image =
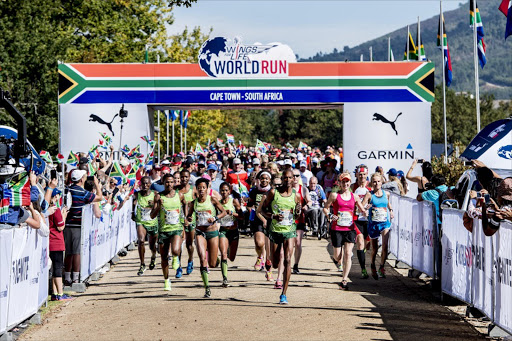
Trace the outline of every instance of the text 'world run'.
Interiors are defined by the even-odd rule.
[[[288,64],[286,60],[261,60],[263,61],[255,60],[251,61],[243,60],[213,60],[216,75],[227,74],[231,75],[234,74],[240,75],[251,74],[270,74],[277,75],[275,74],[288,75]]]

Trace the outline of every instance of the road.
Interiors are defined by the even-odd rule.
[[[327,242],[314,239],[305,240],[300,275],[292,275],[288,294],[289,306],[278,306],[280,291],[273,289],[273,284],[265,280],[264,272],[258,272],[252,269],[255,259],[252,238],[242,237],[237,258],[230,266],[229,273],[231,287],[222,289],[220,269],[211,269],[212,299],[203,299],[204,292],[196,260],[196,269],[191,275],[176,279],[172,277],[172,292],[163,291],[163,279],[159,265],[139,278],[136,274],[139,265],[137,251],[132,251],[98,281],[92,283],[85,293],[48,315],[44,324],[31,329],[21,336],[21,340],[161,340],[165,339],[182,340],[241,340],[337,340],[341,339],[360,340],[470,340],[484,338],[459,316],[434,301],[427,285],[401,275],[388,266],[388,277],[380,280],[360,279],[360,269],[354,255],[350,291],[339,291],[337,284],[340,280],[340,274],[329,259],[326,249]]]

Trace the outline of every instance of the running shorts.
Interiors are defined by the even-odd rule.
[[[356,220],[355,223],[357,229],[363,234],[365,240],[366,239],[368,238],[368,221],[362,221]]]
[[[195,229],[196,236],[201,236],[207,240],[209,240],[216,237],[219,237],[219,232],[218,230],[210,231],[204,231],[197,229]]]
[[[330,229],[331,238],[331,242],[333,246],[333,247],[337,248],[342,247],[344,243],[355,243],[356,238],[356,234],[357,235],[355,230],[345,231],[338,231]]]
[[[222,238],[227,238],[229,242],[236,241],[234,240],[239,240],[239,233],[238,229],[227,229],[223,227],[221,227],[219,231],[219,237]]]
[[[291,232],[287,232],[283,233],[275,232],[270,231],[268,236],[271,242],[273,242],[275,244],[281,244],[285,241],[289,239],[294,238],[297,236],[296,231]]]
[[[138,224],[142,226],[143,226],[149,236],[154,236],[158,234],[158,225],[152,226],[147,226],[144,224]]]
[[[174,231],[163,232],[159,232],[158,236],[158,240],[159,244],[164,244],[171,241],[169,240],[171,240],[173,236],[182,236],[183,230],[172,230]]]
[[[386,222],[382,223],[373,223],[368,225],[368,227],[369,237],[372,239],[378,239],[383,231],[390,228],[388,223]]]

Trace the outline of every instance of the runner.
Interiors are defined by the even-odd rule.
[[[286,294],[291,274],[291,260],[294,249],[296,234],[296,230],[295,217],[299,216],[301,212],[300,196],[293,188],[293,180],[294,176],[292,170],[288,169],[283,172],[282,179],[282,185],[275,189],[271,189],[268,193],[264,201],[259,207],[258,213],[271,220],[270,227],[269,238],[272,243],[271,246],[273,267],[277,268],[281,258],[281,249],[284,248],[284,265],[285,273],[283,287],[280,297],[280,304],[288,304]],[[267,213],[266,209],[270,210],[272,214]]]
[[[257,185],[251,189],[249,193],[249,198],[247,208],[251,210],[250,219],[250,228],[254,238],[255,248],[257,255],[257,259],[254,265],[254,269],[258,271],[266,267],[267,267],[267,272],[266,274],[267,280],[271,280],[271,268],[270,256],[266,252],[266,240],[265,231],[266,227],[261,219],[257,216],[256,211],[262,199],[263,195],[269,191],[271,187],[270,186],[271,175],[266,171],[261,171],[257,176]]]
[[[221,267],[223,278],[222,287],[229,287],[227,276],[228,270],[227,258],[232,262],[235,260],[239,242],[239,238],[238,223],[237,219],[242,213],[240,204],[238,200],[231,197],[231,190],[228,183],[225,182],[220,185],[220,193],[222,198],[220,201],[227,214],[224,218],[220,219],[219,242],[219,246],[221,254]]]
[[[194,268],[193,264],[194,246],[195,232],[194,228],[195,220],[195,215],[194,215],[191,223],[187,225],[185,222],[185,216],[183,215],[180,220],[184,226],[186,245],[188,253],[188,261],[186,273],[188,276],[192,273]],[[197,194],[195,190],[191,186],[189,183],[190,177],[190,172],[184,169],[180,173],[180,186],[179,191],[185,198],[187,204],[193,201]]]
[[[369,235],[372,243],[372,261],[371,265],[372,277],[377,280],[379,278],[386,278],[384,266],[388,255],[388,250],[389,230],[391,226],[390,219],[394,219],[393,211],[389,199],[390,193],[382,191],[382,176],[378,173],[374,173],[371,178],[372,186],[372,191],[366,194],[362,205],[371,204],[368,228]],[[375,263],[377,253],[379,236],[382,236],[381,262],[378,273],[377,272]]]
[[[151,183],[151,179],[148,175],[141,178],[141,190],[134,195],[132,215],[132,219],[136,222],[137,226],[138,244],[138,249],[140,261],[140,267],[137,273],[138,276],[142,276],[146,269],[145,262],[145,243],[146,235],[149,235],[149,247],[152,253],[149,270],[153,270],[155,267],[156,253],[156,243],[158,239],[158,220],[151,217],[151,212],[154,206],[155,198],[155,192],[150,190]]]
[[[219,246],[219,233],[216,222],[224,217],[226,212],[221,204],[215,197],[208,195],[208,190],[209,182],[206,178],[201,178],[196,181],[197,198],[188,204],[189,209],[185,225],[191,225],[194,213],[196,217],[196,226],[195,230],[198,255],[200,259],[201,275],[205,288],[205,298],[211,297],[211,292],[209,284],[207,266],[213,267],[217,267],[219,262],[218,256]],[[215,212],[219,212],[218,216]]]
[[[342,246],[343,248],[343,269],[344,269],[342,281],[339,285],[341,290],[348,290],[348,277],[352,263],[352,251],[356,237],[356,227],[354,223],[354,213],[356,205],[363,214],[366,214],[359,197],[350,192],[351,178],[350,173],[346,172],[338,175],[338,180],[339,192],[332,192],[329,196],[324,208],[324,212],[331,220],[331,240],[334,251],[334,261],[339,262],[342,256]],[[334,214],[330,214],[330,208],[332,204]]]
[[[174,177],[170,174],[165,174],[162,179],[165,188],[163,192],[155,195],[153,210],[151,212],[151,218],[155,218],[159,214],[159,235],[158,239],[160,247],[161,263],[164,280],[164,291],[171,291],[171,283],[168,277],[169,273],[169,265],[168,256],[170,247],[173,258],[172,267],[176,271],[179,267],[179,256],[181,249],[183,229],[183,225],[180,221],[180,217],[182,210],[182,206],[186,206],[186,201],[183,195],[174,189]],[[187,213],[187,207],[183,210]]]
[[[369,276],[365,264],[365,252],[370,248],[370,240],[368,234],[368,219],[360,210],[356,208],[357,221],[355,221],[356,227],[362,232],[356,236],[357,256],[361,269],[363,279],[367,279]],[[362,164],[357,166],[355,171],[356,175],[356,182],[352,185],[351,189],[354,194],[359,197],[360,201],[362,202],[367,194],[371,191],[368,182],[368,169],[366,165]]]
[[[295,258],[295,262],[292,270],[294,274],[300,274],[298,267],[302,252],[302,240],[304,235],[306,231],[305,216],[305,211],[310,209],[312,202],[307,187],[301,184],[301,172],[297,169],[293,169],[293,173],[294,177],[293,182],[293,187],[295,191],[299,194],[301,201],[300,201],[302,209],[300,214],[297,218],[295,222],[297,227],[297,233],[294,258]]]

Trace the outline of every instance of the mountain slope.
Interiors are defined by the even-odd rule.
[[[505,42],[504,35],[506,20],[502,13],[498,11],[500,0],[486,0],[478,3],[483,23],[485,35],[484,40],[487,46],[487,63],[483,70],[479,67],[480,89],[481,93],[491,93],[500,99],[512,99],[512,36]],[[473,30],[469,26],[469,2],[465,2],[457,9],[444,13],[448,43],[452,62],[453,78],[451,90],[474,93]],[[402,60],[404,53],[407,36],[407,26],[400,29],[352,48],[345,47],[342,52],[335,49],[330,53],[318,53],[313,57],[300,61],[359,61],[362,53],[365,60],[369,61],[369,47],[373,48],[373,60],[378,61],[387,61],[388,49],[388,37],[391,37],[391,46],[396,60]],[[442,58],[441,51],[436,47],[439,15],[421,22],[421,34],[427,57],[436,64],[436,84],[441,84],[442,78]],[[416,23],[411,23],[410,30],[415,42],[417,27]]]

